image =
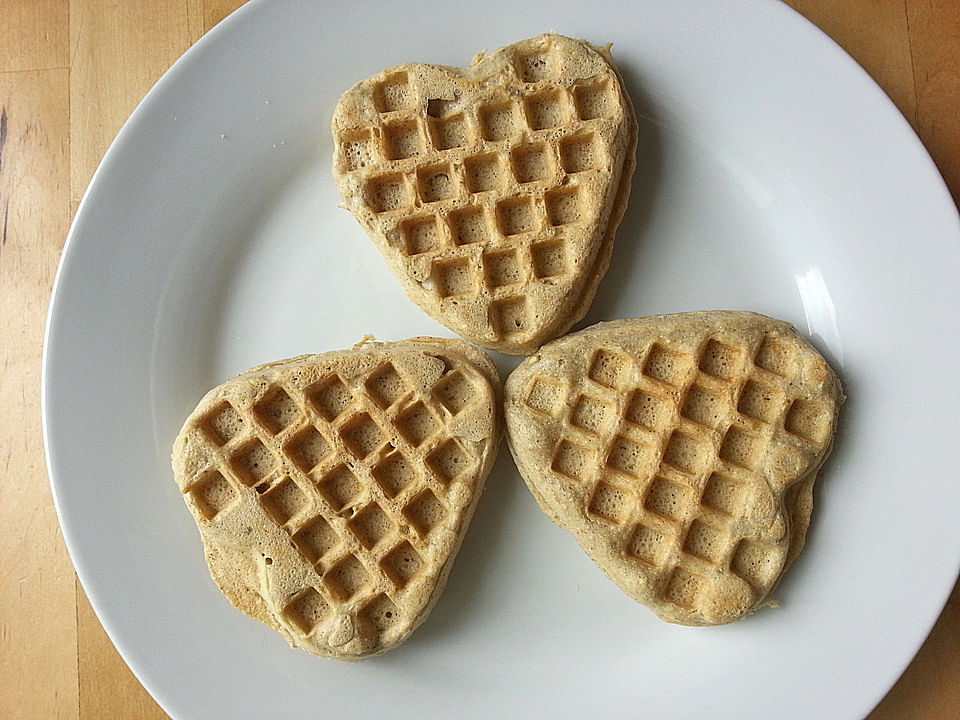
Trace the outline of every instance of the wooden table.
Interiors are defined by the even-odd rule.
[[[165,69],[203,34],[241,3],[235,0],[0,0],[0,224],[0,569],[0,718],[161,718],[165,716],[124,665],[101,628],[80,587],[61,538],[47,482],[40,434],[39,379],[43,325],[52,280],[71,218],[94,169],[124,120]],[[837,41],[878,81],[913,125],[946,178],[955,199],[960,198],[960,4],[954,0],[792,0],[792,4]],[[960,718],[960,592],[958,588],[914,662],[871,716],[872,720]]]

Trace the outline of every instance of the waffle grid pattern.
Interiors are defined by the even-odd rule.
[[[421,608],[411,606],[404,591],[422,572],[437,572],[444,558],[433,558],[428,541],[430,533],[459,519],[455,498],[470,498],[470,493],[451,493],[454,486],[470,476],[482,459],[444,430],[454,416],[471,411],[474,403],[481,402],[475,383],[460,369],[450,369],[424,394],[388,360],[364,377],[350,380],[335,372],[303,391],[288,385],[274,385],[251,407],[238,407],[225,400],[195,423],[193,433],[212,459],[212,467],[185,490],[202,522],[215,522],[232,511],[242,494],[252,490],[267,515],[285,532],[305,563],[316,569],[317,581],[292,596],[282,610],[283,619],[303,635],[311,635],[336,616],[335,607],[373,625],[381,635],[404,618],[411,619]]]
[[[488,306],[488,319],[496,340],[520,340],[535,333],[525,291],[532,283],[571,284],[603,200],[592,195],[602,183],[583,182],[592,176],[610,176],[612,161],[604,137],[615,137],[617,126],[625,120],[614,74],[561,85],[554,53],[550,46],[534,52],[514,52],[510,91],[493,85],[486,100],[471,106],[428,98],[412,73],[400,69],[374,84],[370,97],[378,123],[342,132],[337,139],[340,168],[362,177],[363,203],[387,229],[385,235],[406,266],[427,261],[430,275],[420,283],[440,303],[483,295]]]
[[[589,488],[584,515],[616,532],[623,555],[651,572],[658,595],[665,601],[693,611],[717,591],[716,577],[731,572],[747,583],[758,600],[770,590],[783,568],[789,536],[772,536],[769,529],[749,526],[750,505],[769,487],[761,469],[766,453],[780,449],[804,459],[822,450],[831,426],[831,406],[795,396],[803,382],[797,349],[789,342],[766,334],[751,346],[732,346],[711,338],[693,352],[658,342],[650,344],[641,363],[614,347],[595,350],[577,386],[569,387],[557,377],[534,375],[527,388],[525,403],[532,410],[558,418],[567,429],[553,451],[551,470]]]

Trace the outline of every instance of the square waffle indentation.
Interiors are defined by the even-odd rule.
[[[412,462],[400,451],[394,451],[383,459],[373,468],[372,473],[374,479],[388,498],[393,498],[418,477]]]
[[[586,432],[600,436],[610,427],[615,418],[616,411],[614,407],[605,401],[586,395],[580,395],[571,412],[570,420],[572,425]]]
[[[383,81],[377,84],[374,89],[373,96],[375,107],[379,113],[395,112],[414,108],[416,104],[416,95],[410,85],[407,73],[401,72],[389,76]]]
[[[439,247],[441,240],[441,233],[438,219],[434,214],[405,220],[400,223],[400,231],[403,242],[403,250],[405,254],[412,257],[431,251]]]
[[[452,483],[468,474],[471,466],[471,458],[458,442],[451,438],[441,444],[427,456],[426,463],[437,479],[446,484]]]
[[[375,451],[384,442],[384,435],[377,423],[365,411],[350,419],[341,429],[341,437],[348,450],[358,458],[362,460]]]
[[[375,627],[378,632],[383,633],[396,623],[400,619],[398,607],[391,601],[387,595],[381,593],[363,608],[359,614],[361,618]]]
[[[353,399],[350,391],[342,380],[337,375],[333,375],[307,391],[308,396],[316,409],[326,421],[332,422],[342,415],[345,410],[351,405]]]
[[[448,512],[443,504],[429,488],[419,494],[409,503],[404,507],[403,514],[406,519],[421,537],[425,537],[442,522]]]
[[[590,379],[599,384],[614,389],[623,388],[629,378],[630,362],[629,358],[617,350],[598,349],[593,357],[587,374]]]
[[[715,564],[721,560],[726,550],[726,535],[724,531],[699,520],[694,520],[688,529],[683,548],[685,552]]]
[[[588,446],[580,445],[566,440],[562,440],[555,451],[551,464],[551,469],[572,479],[582,482],[590,478],[596,464],[596,451]]]
[[[798,398],[792,402],[786,414],[784,424],[787,431],[813,444],[822,444],[828,436],[832,422],[832,409],[822,403],[802,398]]]
[[[762,439],[736,427],[731,427],[727,432],[721,444],[719,455],[723,460],[737,466],[752,470],[757,468],[762,460],[763,448],[763,443]]]
[[[742,483],[726,475],[715,472],[709,478],[705,486],[701,500],[703,505],[730,517],[734,517],[740,514],[743,503],[745,489]]]
[[[380,160],[377,145],[372,129],[365,129],[345,135],[341,147],[341,155],[350,170],[354,170],[375,164]]]
[[[524,403],[531,409],[551,416],[555,415],[562,405],[565,396],[564,385],[558,380],[549,376],[536,376],[531,383]]]
[[[259,439],[253,439],[244,445],[232,458],[232,464],[239,478],[247,485],[252,487],[266,478],[277,464],[276,459],[270,450],[266,448]]]
[[[315,588],[307,587],[292,598],[282,611],[284,618],[291,623],[305,635],[309,635],[316,627],[322,623],[329,610],[329,605]]]
[[[469,206],[459,210],[451,212],[449,216],[449,223],[452,237],[456,245],[462,246],[485,241],[490,239],[490,222],[481,206]]]
[[[561,126],[569,122],[571,113],[566,94],[561,89],[549,88],[528,96],[524,100],[524,104],[528,125],[533,130],[547,129]]]
[[[628,491],[600,479],[588,505],[588,513],[592,515],[603,519],[615,525],[621,525],[629,515],[631,501]]]
[[[494,102],[481,105],[478,113],[482,138],[489,141],[497,141],[506,139],[516,135],[521,130],[518,108],[514,101],[510,100],[503,102]]]
[[[585,221],[589,213],[584,191],[578,184],[549,191],[545,195],[545,204],[548,221],[550,225],[557,227]]]
[[[303,472],[308,473],[318,466],[323,459],[332,451],[332,446],[329,442],[316,428],[311,425],[298,433],[286,444],[285,450],[292,460]]]
[[[452,116],[430,120],[430,129],[435,149],[440,151],[462,147],[468,143],[469,131],[465,117],[462,112]]]
[[[383,147],[384,154],[388,160],[400,160],[419,155],[423,152],[423,142],[420,135],[418,123],[414,120],[406,120],[384,125],[382,129]]]
[[[642,561],[653,568],[658,568],[662,565],[669,547],[669,541],[668,537],[654,529],[642,524],[637,524],[627,543],[626,550],[628,554]]]
[[[543,280],[566,275],[571,272],[566,251],[566,241],[562,238],[536,243],[531,246],[532,261],[534,273],[537,278]]]
[[[733,572],[755,588],[761,588],[767,586],[774,581],[782,565],[782,554],[775,549],[762,543],[749,539],[742,539],[738,545],[733,555],[730,567]]]
[[[317,516],[305,524],[291,536],[291,540],[306,560],[312,564],[316,563],[339,544],[339,539],[337,535],[322,516]]]
[[[475,386],[466,377],[463,373],[458,370],[447,374],[438,381],[433,389],[434,394],[438,400],[452,415],[456,415],[471,404],[477,393]]]
[[[523,184],[547,180],[553,176],[555,171],[555,163],[550,145],[544,143],[530,143],[514,147],[511,152],[511,163],[514,175],[518,183]]]
[[[263,494],[258,496],[262,505],[267,513],[272,517],[277,524],[284,525],[302,511],[308,509],[310,503],[308,497],[297,485],[294,481],[287,476]]]
[[[404,540],[382,559],[380,564],[383,571],[395,586],[399,589],[403,589],[417,574],[423,563],[422,557],[408,541]]]
[[[354,555],[349,554],[330,569],[323,577],[324,583],[332,594],[345,603],[353,597],[367,584],[369,576],[362,563]]]
[[[724,398],[702,386],[695,384],[689,388],[684,398],[680,413],[684,417],[696,423],[709,428],[717,428],[723,418],[726,404]]]
[[[538,229],[538,221],[532,196],[522,196],[503,200],[497,204],[496,210],[499,227],[502,234],[506,237],[532,232]]]
[[[546,81],[552,78],[555,71],[549,50],[543,49],[538,49],[526,54],[518,55],[515,59],[515,65],[519,78],[526,83],[534,83]]]
[[[779,413],[782,400],[782,394],[774,388],[752,380],[748,380],[743,387],[740,394],[737,409],[740,414],[768,424],[775,422]]]
[[[712,337],[706,344],[701,352],[699,363],[700,371],[722,380],[729,380],[737,373],[741,351],[734,347],[722,343]]]
[[[223,475],[218,470],[212,470],[202,479],[191,487],[188,492],[198,510],[206,520],[212,520],[222,511],[229,507],[237,497],[237,493]]]
[[[398,415],[395,421],[395,425],[398,431],[411,446],[418,447],[434,434],[441,425],[431,410],[422,402],[422,401],[418,401]]]
[[[365,197],[368,207],[376,213],[387,212],[409,206],[411,202],[406,184],[402,175],[394,174],[395,175],[380,176],[369,180],[366,185]]]
[[[700,596],[706,586],[706,580],[682,568],[678,567],[672,573],[665,587],[664,598],[668,601],[679,606],[689,608],[696,607]]]
[[[505,250],[487,253],[483,255],[484,278],[489,288],[502,287],[518,283],[522,279],[516,248],[510,248]]]
[[[486,153],[464,159],[464,177],[467,189],[471,193],[480,193],[498,189],[504,185],[506,180],[506,171],[498,153]]]
[[[593,132],[570,136],[561,140],[559,145],[561,164],[566,173],[573,174],[603,168],[605,164],[605,158]]]
[[[434,263],[433,268],[434,283],[437,293],[441,298],[468,295],[475,291],[477,287],[471,266],[471,258],[455,258],[450,260]]]
[[[688,370],[688,358],[682,353],[676,352],[659,343],[654,343],[650,348],[642,371],[644,375],[667,385],[678,387],[682,384]]]
[[[581,120],[590,120],[614,116],[618,104],[610,79],[597,83],[579,85],[574,88],[574,99],[578,115]]]
[[[606,461],[608,466],[632,477],[640,479],[650,476],[655,467],[656,451],[653,447],[638,443],[622,435],[617,435],[612,443]]]
[[[245,422],[242,417],[229,402],[222,402],[204,417],[202,423],[208,435],[219,447],[225,445],[244,430]]]
[[[368,550],[374,548],[381,539],[390,533],[394,526],[393,521],[380,507],[376,502],[372,502],[367,505],[354,517],[348,523],[348,527],[361,545]]]
[[[437,202],[454,197],[457,193],[457,181],[451,163],[442,163],[424,167],[417,168],[417,188],[420,199],[425,203]]]
[[[370,374],[365,382],[365,386],[369,395],[378,407],[385,410],[389,408],[406,394],[407,390],[406,383],[393,364],[389,361],[376,369]]]
[[[281,432],[299,417],[300,412],[295,402],[283,388],[278,386],[269,391],[253,408],[260,421],[273,435]]]
[[[708,470],[711,463],[711,446],[709,442],[698,434],[675,430],[671,435],[665,447],[663,454],[663,462],[681,472],[691,475],[702,475]]]
[[[340,464],[323,476],[318,484],[318,488],[321,495],[336,512],[340,511],[358,496],[362,488],[361,483],[345,464]]]
[[[490,304],[490,318],[492,327],[500,338],[510,337],[524,332],[527,328],[528,315],[527,300],[525,296],[498,299]]]
[[[632,391],[627,401],[624,418],[629,422],[651,431],[659,431],[669,419],[671,414],[670,403],[662,398],[640,389]]]
[[[795,370],[796,360],[794,350],[785,341],[779,340],[770,336],[766,336],[759,346],[754,358],[754,365],[774,374],[789,378]]]
[[[669,520],[677,521],[681,519],[686,508],[691,500],[691,490],[685,486],[663,477],[656,476],[651,483],[644,500],[644,507],[648,510]]]

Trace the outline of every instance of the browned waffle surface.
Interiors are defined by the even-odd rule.
[[[830,449],[842,394],[837,379],[820,354],[788,325],[750,312],[703,312],[603,323],[553,342],[520,365],[506,382],[505,413],[511,450],[526,481],[543,509],[556,523],[570,532],[611,579],[666,620],[687,624],[717,624],[735,620],[756,609],[764,601],[803,544],[811,509],[810,488]]]
[[[567,329],[585,313],[608,263],[614,234],[625,206],[634,165],[636,126],[628,99],[607,49],[552,34],[510,45],[476,60],[466,69],[420,64],[401,65],[359,83],[342,96],[332,122],[335,143],[334,172],[344,203],[370,235],[409,296],[428,313],[464,337],[490,349],[524,355]]]
[[[319,655],[355,660],[383,652],[405,639],[427,615],[443,587],[496,452],[499,438],[498,379],[490,359],[464,342],[424,338],[396,343],[364,343],[350,350],[292,359],[249,370],[208,393],[186,422],[174,446],[173,462],[176,479],[201,531],[211,571],[220,588],[239,609],[280,631],[292,644]]]

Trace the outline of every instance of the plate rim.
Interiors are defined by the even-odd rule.
[[[92,174],[71,221],[60,256],[52,285],[45,321],[41,358],[40,391],[41,430],[47,476],[62,537],[77,577],[100,624],[126,665],[149,695],[171,718],[175,718],[165,695],[143,679],[143,670],[139,661],[132,661],[113,621],[103,619],[100,591],[85,581],[86,571],[74,561],[75,547],[64,521],[53,456],[57,453],[49,429],[49,416],[53,412],[48,401],[49,363],[48,355],[64,270],[77,243],[78,230],[89,198],[104,181],[104,177],[128,135],[132,134],[162,90],[177,81],[173,76],[184,70],[193,60],[228,36],[234,26],[270,4],[273,0],[249,0],[205,33],[166,69],[138,103],[115,136]],[[960,227],[960,212],[940,171],[926,147],[904,114],[873,77],[841,46],[817,25],[791,6],[777,0],[773,3],[800,31],[816,36],[818,43],[833,55],[836,62],[845,64],[859,76],[861,86],[896,115],[911,145],[911,154],[927,165],[937,183],[945,209],[951,209],[956,224]],[[896,673],[883,682],[884,689],[872,701],[868,713],[882,701],[914,660],[941,616],[960,573],[960,555],[954,559],[954,570],[941,594],[936,615],[923,624],[927,629],[913,645],[911,655],[901,663],[895,663]],[[762,0],[738,0],[744,6],[769,4]]]

